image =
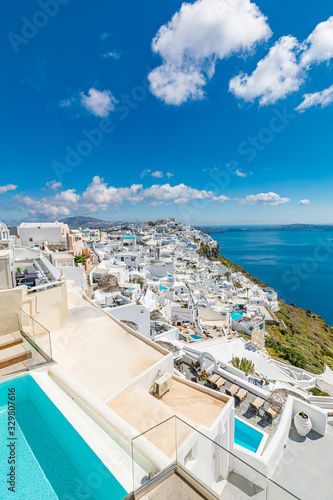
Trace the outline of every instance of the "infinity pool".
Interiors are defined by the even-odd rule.
[[[59,499],[110,500],[108,499],[120,500],[127,494],[125,490],[40,387],[31,376],[28,375],[9,381],[0,384],[0,482],[1,500],[13,499],[18,500],[55,500]],[[8,491],[7,476],[10,466],[8,462],[9,454],[8,441],[15,442],[15,492]],[[13,395],[15,390],[15,410],[16,416],[15,435],[9,438],[8,429],[8,394]]]
[[[236,320],[235,321],[239,319],[243,316],[244,313],[240,311],[234,311],[236,312],[232,312],[231,315],[232,319]]]
[[[264,436],[263,433],[248,425],[244,422],[236,417],[235,416],[235,421],[234,440],[235,444],[237,444],[247,449],[256,453],[261,443]]]

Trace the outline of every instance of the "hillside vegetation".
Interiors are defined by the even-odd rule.
[[[319,374],[323,372],[325,363],[333,370],[333,328],[326,324],[325,320],[318,315],[294,305],[289,305],[279,300],[280,310],[274,314],[278,319],[282,321],[280,327],[274,326],[266,325],[266,347],[268,351],[272,356],[298,367],[306,369],[313,373]]]
[[[295,304],[288,305],[283,301],[279,300],[280,310],[275,313],[276,318],[281,321],[280,326],[276,326],[266,325],[266,337],[265,342],[267,350],[271,356],[297,367],[305,369],[313,373],[318,374],[323,372],[326,364],[333,370],[333,327],[326,324],[325,320],[318,315],[308,310],[297,307]],[[220,248],[218,244],[211,248],[206,244],[201,243],[198,252],[200,256],[204,256],[212,260],[218,260],[223,264],[235,272],[241,272],[246,276],[254,283],[262,287],[268,286],[267,284],[252,276],[241,267],[219,254]]]

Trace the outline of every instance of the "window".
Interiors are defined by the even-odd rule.
[[[32,242],[33,242],[33,238],[29,238],[29,241]]]

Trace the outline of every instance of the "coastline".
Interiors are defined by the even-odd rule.
[[[313,373],[319,374],[323,372],[326,364],[333,370],[333,327],[327,324],[322,317],[308,309],[299,307],[292,302],[289,304],[279,298],[280,310],[274,313],[281,323],[279,327],[267,325],[266,336],[267,351],[274,357],[291,364],[296,367],[305,368]],[[229,260],[220,253],[220,246],[216,240],[210,234],[208,235],[215,244],[209,251],[209,245],[201,245],[198,254],[206,257],[211,260],[218,260],[235,272],[241,272],[256,285],[265,288],[274,288],[249,273],[241,266]]]

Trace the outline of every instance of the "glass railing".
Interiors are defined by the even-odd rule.
[[[19,317],[20,317],[20,330],[22,335],[41,355],[46,361],[52,359],[52,349],[51,345],[50,332],[43,326],[37,321],[21,309]]]
[[[0,328],[0,371],[1,375],[6,375],[17,371],[30,370],[44,363],[52,361],[52,352],[50,334],[48,330],[22,310],[18,314],[14,314],[2,317]]]
[[[219,444],[178,417],[174,416],[132,439],[133,479],[133,493],[150,489],[157,480],[163,479],[163,475],[173,468],[191,480],[192,484],[196,484],[201,491],[206,491],[209,498],[228,499],[242,498],[243,500],[256,498],[262,500],[290,500],[299,498],[229,451]]]

